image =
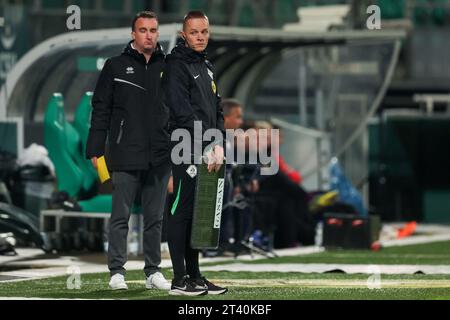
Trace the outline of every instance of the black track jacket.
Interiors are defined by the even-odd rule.
[[[133,48],[130,42],[122,54],[107,60],[102,70],[95,89],[92,101],[93,110],[89,135],[87,143],[86,158],[98,157],[105,154],[108,168],[113,171],[140,170],[148,169],[150,165],[158,165],[169,160],[169,153],[168,110],[164,105],[162,100],[161,79],[164,69],[164,55],[159,44],[147,64],[145,57]],[[109,140],[106,145],[106,136]]]
[[[205,52],[199,53],[187,47],[184,42],[179,42],[176,46],[166,58],[166,69],[163,76],[163,86],[165,102],[170,111],[170,131],[179,128],[183,128],[189,130],[193,135],[194,125],[194,121],[202,121],[202,126],[203,132],[211,128],[219,129],[225,135],[224,124],[223,111],[220,105],[221,100],[216,88],[215,77],[211,63],[207,60]]]

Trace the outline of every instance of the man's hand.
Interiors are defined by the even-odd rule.
[[[94,168],[97,169],[97,157],[93,157],[92,159],[91,157],[91,162]]]
[[[259,184],[258,180],[254,179],[251,181],[251,185],[250,189],[252,193],[257,193],[259,190]]]
[[[173,176],[171,175],[168,182],[167,190],[169,194],[172,194],[173,192]]]
[[[209,151],[205,154],[207,162],[206,162],[208,166],[208,173],[210,173],[213,171],[218,172],[220,169],[223,163],[224,159],[224,150],[222,146],[218,145],[215,145],[213,149]]]
[[[205,153],[207,167],[208,173],[211,173],[215,168],[215,157],[214,152],[213,150],[209,150],[209,151]]]
[[[224,161],[224,150],[222,146],[218,145],[214,146],[215,165],[215,172],[218,172],[220,169]]]

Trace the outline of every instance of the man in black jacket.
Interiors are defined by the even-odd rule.
[[[113,193],[112,198],[112,210],[109,231],[108,264],[111,276],[110,287],[114,289],[128,289],[124,279],[125,272],[124,265],[127,260],[127,238],[130,213],[137,193],[141,191],[141,204],[144,221],[143,245],[145,260],[146,287],[170,290],[170,285],[160,272],[161,253],[160,249],[162,220],[168,180],[170,174],[168,122],[168,112],[161,99],[160,81],[164,66],[164,55],[158,42],[158,17],[152,12],[145,11],[137,14],[132,23],[132,39],[121,55],[107,60],[99,77],[92,100],[93,109],[86,153],[87,158],[91,159],[95,168],[99,156],[105,155],[108,167],[112,172]]]
[[[163,77],[163,85],[165,100],[170,110],[170,130],[183,129],[190,133],[191,140],[194,136],[194,121],[201,121],[201,134],[210,129],[218,129],[224,135],[223,114],[211,64],[206,58],[206,49],[209,37],[209,24],[208,19],[201,11],[188,12],[184,19],[182,36],[184,40],[178,44],[166,58],[166,70]],[[193,154],[188,155],[189,161],[177,165],[173,159],[172,169],[174,189],[176,195],[168,222],[168,239],[174,273],[170,294],[191,296],[207,294],[224,294],[228,289],[216,286],[202,276],[199,269],[199,252],[190,247],[190,241],[197,168],[194,164],[195,158],[201,158],[202,154],[197,153],[193,143]],[[216,144],[209,153],[208,170],[218,171],[223,161],[223,148],[220,144]],[[202,143],[201,147],[206,146]]]

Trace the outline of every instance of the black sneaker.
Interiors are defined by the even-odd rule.
[[[194,287],[199,289],[202,288],[207,289],[208,294],[216,295],[225,294],[228,290],[227,288],[221,287],[216,285],[209,281],[204,277],[193,279],[188,279],[188,283],[189,281]]]
[[[198,288],[186,277],[179,281],[172,280],[172,283],[171,288],[169,292],[170,295],[176,295],[195,296],[206,295],[208,292],[207,288],[201,287],[202,288]]]

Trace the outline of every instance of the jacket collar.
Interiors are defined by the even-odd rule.
[[[168,58],[175,58],[183,60],[189,63],[205,62],[206,61],[207,53],[206,51],[198,52],[186,46],[186,44],[184,40],[181,41],[180,40],[172,50],[170,55],[168,55]]]
[[[131,56],[132,57],[138,61],[144,64],[147,64],[145,57],[142,53],[140,53],[132,46],[133,40],[131,40],[125,48],[122,54]],[[162,48],[159,42],[158,42],[156,47],[149,61],[149,63],[153,62],[154,61],[163,60],[164,58],[164,54],[162,50]]]

